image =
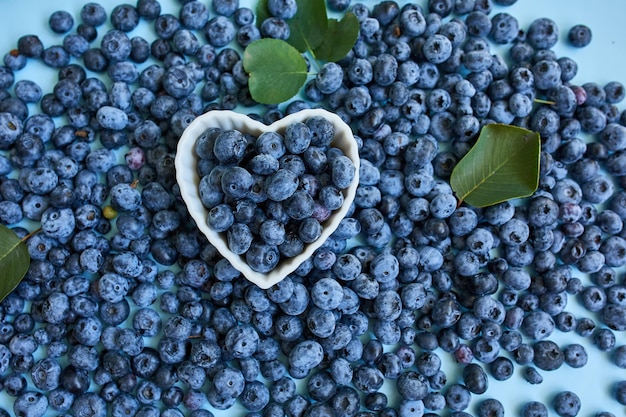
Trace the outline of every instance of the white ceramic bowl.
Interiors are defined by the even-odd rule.
[[[312,109],[301,111],[287,116],[269,126],[233,111],[210,111],[196,118],[183,133],[179,141],[175,160],[176,176],[181,195],[192,217],[200,230],[223,256],[250,281],[262,288],[266,289],[285,278],[318,249],[335,230],[348,211],[354,199],[358,184],[359,164],[358,147],[351,129],[339,116],[321,109]],[[344,204],[323,223],[323,230],[319,239],[307,245],[302,253],[292,258],[282,258],[276,268],[268,273],[259,273],[251,269],[245,261],[245,257],[235,254],[229,250],[225,234],[213,231],[206,223],[208,210],[200,200],[198,186],[200,178],[197,172],[197,157],[194,151],[194,145],[198,137],[209,128],[216,127],[226,130],[234,129],[257,136],[266,131],[273,131],[283,133],[287,126],[295,122],[302,122],[313,116],[323,116],[334,124],[335,136],[331,145],[341,149],[347,157],[351,159],[356,168],[355,176],[350,187],[344,190]]]

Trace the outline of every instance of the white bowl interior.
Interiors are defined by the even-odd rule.
[[[360,162],[357,144],[351,129],[339,116],[321,109],[307,109],[287,116],[268,126],[236,112],[223,110],[210,111],[196,118],[183,133],[179,141],[175,160],[176,176],[182,198],[197,226],[219,252],[226,259],[250,281],[265,290],[283,279],[295,270],[320,247],[335,230],[348,211],[354,199],[357,187]],[[344,203],[339,209],[332,212],[330,217],[324,222],[321,237],[314,242],[306,245],[302,253],[292,258],[281,258],[276,268],[268,273],[260,273],[251,269],[245,261],[245,256],[238,255],[229,250],[225,233],[214,232],[207,224],[208,209],[202,204],[199,194],[198,186],[200,178],[197,172],[197,157],[194,150],[194,145],[198,137],[207,129],[216,127],[225,130],[234,129],[257,136],[266,131],[274,131],[282,134],[287,126],[295,122],[302,122],[314,116],[321,116],[332,122],[336,132],[331,146],[341,149],[347,157],[351,159],[356,168],[355,176],[351,185],[343,191]]]

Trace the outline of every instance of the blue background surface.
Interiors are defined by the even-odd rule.
[[[537,17],[549,17],[556,21],[560,29],[560,42],[555,49],[558,56],[569,56],[579,63],[579,73],[572,83],[581,84],[592,81],[604,84],[609,81],[616,80],[626,83],[626,22],[626,0],[520,0],[510,8],[495,7],[493,13],[505,11],[517,17],[523,29]],[[519,407],[527,401],[537,400],[549,403],[555,392],[563,390],[572,390],[581,396],[583,405],[579,416],[592,416],[599,411],[610,411],[619,416],[626,415],[626,409],[613,400],[611,392],[613,384],[619,380],[626,379],[626,370],[619,369],[611,363],[610,354],[600,352],[587,341],[574,334],[562,334],[556,331],[551,338],[562,346],[571,343],[582,343],[589,353],[589,363],[583,369],[571,369],[565,365],[556,372],[541,372],[544,377],[543,384],[532,386],[521,377],[522,367],[516,366],[516,373],[511,379],[501,382],[490,380],[490,387],[486,394],[473,397],[472,406],[468,411],[475,413],[477,404],[484,398],[497,398],[505,404],[507,415],[519,415]],[[74,0],[53,1],[45,0],[0,0],[0,51],[2,55],[14,47],[19,36],[30,33],[39,35],[46,46],[62,42],[62,37],[51,32],[47,24],[49,15],[56,10],[63,9],[73,13],[77,20],[84,1]],[[45,93],[51,91],[56,79],[56,72],[34,62],[29,62],[28,67],[16,74],[16,79],[33,79],[41,85]],[[565,41],[567,31],[573,24],[584,23],[593,30],[593,39],[591,45],[583,49],[577,49],[566,46]],[[452,356],[438,350],[444,361],[444,368],[448,373],[449,381],[455,381],[459,376],[460,367],[453,363]],[[580,317],[596,317],[577,305],[576,300],[570,298],[567,309]],[[163,12],[176,14],[180,3],[175,0],[161,0]],[[216,416],[234,416],[243,415],[242,407],[236,405],[233,409],[223,412],[213,410]],[[151,25],[141,25],[132,35],[141,34],[153,40]],[[0,407],[12,410],[12,399],[0,392]],[[100,0],[109,12],[119,1],[114,0]],[[383,390],[393,396],[395,389],[395,384],[386,381]],[[618,334],[618,345],[626,343],[626,335]],[[241,5],[253,6],[253,1],[241,1]],[[588,277],[578,274],[584,283],[589,283]],[[362,1],[366,4],[375,5],[374,1]],[[103,26],[99,31],[100,36],[106,31]],[[32,112],[37,111],[36,107],[31,107]],[[493,48],[500,51],[504,48]]]

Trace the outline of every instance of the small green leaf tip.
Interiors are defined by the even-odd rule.
[[[14,290],[24,277],[30,265],[30,256],[26,245],[23,240],[18,237],[12,229],[0,224],[0,301],[4,300],[4,298]]]
[[[314,52],[316,58],[324,61],[335,62],[340,60],[348,54],[354,45],[358,37],[359,31],[359,22],[355,15],[351,13],[347,13],[340,21],[333,19],[328,20],[328,27],[324,41]]]
[[[328,25],[328,19],[324,0],[297,0],[298,10],[295,16],[287,22],[290,29],[290,36],[287,41],[299,51],[303,53],[309,51],[313,51],[321,45],[325,41]]]

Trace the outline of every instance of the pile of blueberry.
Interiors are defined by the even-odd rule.
[[[225,234],[228,247],[236,255],[245,255],[246,262],[255,272],[268,273],[277,266],[281,257],[291,258],[300,254],[306,245],[315,242],[320,238],[325,221],[344,204],[344,192],[355,180],[356,167],[340,148],[330,146],[336,136],[332,122],[321,116],[313,116],[302,122],[295,122],[287,126],[283,132],[267,131],[256,137],[236,130],[208,129],[195,141],[194,150],[198,160],[197,170],[201,178],[198,187],[202,203],[208,210],[207,223],[212,230]]]
[[[578,64],[551,51],[561,32],[553,20],[541,17],[524,29],[512,14],[492,11],[516,0],[427,0],[422,5],[328,0],[328,7],[356,14],[361,30],[352,52],[336,63],[326,63],[304,88],[304,97],[283,106],[261,106],[250,97],[241,49],[259,37],[285,37],[293,0],[267,1],[271,17],[256,23],[254,11],[233,0],[181,1],[177,14],[163,13],[158,0],[140,0],[107,10],[97,3],[85,4],[76,23],[72,14],[60,11],[49,18],[59,43],[45,46],[36,34],[21,36],[0,67],[0,221],[22,236],[41,228],[26,240],[32,262],[23,282],[0,303],[0,377],[2,394],[15,400],[0,407],[0,416],[40,417],[46,413],[64,416],[210,417],[235,405],[250,417],[371,417],[502,416],[505,408],[497,398],[484,399],[473,409],[472,395],[488,394],[489,381],[511,379],[516,366],[530,384],[541,384],[544,374],[564,366],[579,368],[588,361],[582,344],[560,346],[550,339],[555,332],[571,332],[588,339],[620,368],[626,368],[626,347],[616,343],[616,332],[626,331],[626,284],[619,271],[626,263],[626,114],[617,107],[626,94],[621,82],[572,84]],[[360,148],[359,188],[346,218],[317,251],[284,280],[265,291],[250,283],[210,245],[191,219],[175,182],[174,159],[178,138],[196,116],[214,109],[236,109],[268,124],[298,110],[320,106],[334,112],[351,125]],[[471,147],[483,125],[497,121],[537,130],[542,139],[540,188],[530,199],[480,209],[458,204],[448,182],[453,167]],[[249,139],[234,132],[219,132],[211,154],[201,146],[218,132],[208,132],[196,150],[209,156],[199,169],[208,174],[216,163],[234,165]],[[303,200],[315,186],[326,208],[339,204],[332,189],[327,197],[320,187],[346,177],[316,173],[320,160],[339,161],[333,150],[308,156],[310,174],[297,178]],[[271,171],[279,160],[276,187],[268,179],[262,189],[278,202],[289,201],[287,186],[301,163],[292,158],[291,169],[282,171],[278,156],[251,158],[246,165],[253,173]],[[528,402],[521,411],[522,417],[576,416],[581,405],[576,393],[556,392],[551,403]],[[225,201],[234,202],[233,219],[251,213],[254,191],[240,198],[240,169],[220,168]],[[20,70],[34,59],[57,71],[58,80],[52,88],[21,77]],[[573,46],[585,46],[592,37],[587,27],[575,27],[567,36]],[[207,207],[220,207],[215,190],[208,183],[203,186]],[[614,398],[626,404],[626,382],[614,381]],[[589,313],[581,317],[568,311],[568,302],[579,302]],[[449,378],[441,363],[456,361],[459,374]],[[493,44],[511,46],[506,57],[490,51]],[[267,217],[296,207],[274,203]],[[151,28],[151,38],[132,34],[139,26]],[[310,218],[321,221],[325,211],[314,205]],[[217,208],[209,221],[222,228],[220,212]],[[276,229],[258,227],[259,233],[273,239]],[[284,135],[284,147],[299,145],[299,132],[294,143]],[[315,235],[313,228],[301,230],[305,240]],[[275,142],[271,136],[256,145]]]

